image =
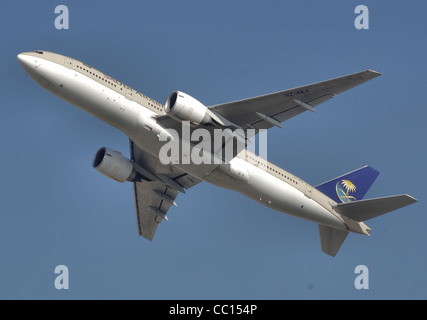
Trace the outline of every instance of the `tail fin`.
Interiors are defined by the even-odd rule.
[[[347,231],[337,229],[325,226],[319,224],[319,231],[322,251],[327,254],[331,256],[335,257],[347,236],[349,232]]]
[[[365,221],[417,202],[417,200],[409,195],[404,194],[402,195],[392,196],[372,199],[355,201],[337,204],[334,208],[337,212],[351,219],[362,223]],[[338,252],[348,233],[348,231],[339,230],[326,226],[319,225],[320,236],[322,251],[325,253],[334,257]],[[368,229],[366,234],[369,234],[370,229]]]
[[[338,203],[333,208],[338,213],[360,223],[365,227],[366,232],[360,232],[356,230],[349,230],[351,231],[365,234],[369,234],[370,229],[362,222],[414,203],[418,200],[406,194],[372,199],[362,200],[365,195],[379,174],[379,172],[368,166],[364,167],[324,183],[316,187],[320,191]],[[328,255],[335,256],[348,235],[348,231],[335,229],[328,226],[319,225],[319,229],[322,251]]]
[[[352,201],[361,200],[365,195],[373,183],[379,175],[378,171],[369,166],[365,166],[361,168],[324,183],[315,187],[316,189],[323,193],[338,203],[347,203]]]

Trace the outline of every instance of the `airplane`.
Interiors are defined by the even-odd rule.
[[[321,251],[335,258],[349,232],[370,235],[371,230],[364,221],[417,202],[415,198],[406,194],[370,199],[362,199],[380,173],[368,165],[314,187],[292,174],[258,156],[247,148],[251,138],[247,133],[252,130],[255,134],[273,127],[282,127],[281,123],[307,111],[316,112],[315,107],[343,92],[382,75],[376,71],[368,70],[300,87],[232,102],[206,106],[186,93],[176,91],[171,94],[164,105],[135,90],[121,82],[82,62],[66,56],[46,51],[37,50],[18,54],[17,58],[24,71],[36,82],[54,95],[104,121],[125,133],[130,139],[130,159],[119,152],[106,147],[99,148],[94,157],[92,166],[101,173],[119,182],[132,181],[134,195],[138,234],[151,241],[160,223],[164,220],[168,220],[167,213],[171,206],[177,206],[175,200],[179,194],[203,181],[238,192],[271,209],[317,223],[320,235]],[[189,129],[192,135],[205,130],[213,141],[216,136],[215,130],[229,130],[234,134],[224,135],[213,150],[201,150],[199,144],[184,137],[185,128]],[[179,154],[174,161],[163,163],[160,154],[165,146],[173,141],[179,145]],[[201,153],[205,159],[222,160],[183,163],[182,159]],[[232,150],[231,156],[225,160],[224,149]]]

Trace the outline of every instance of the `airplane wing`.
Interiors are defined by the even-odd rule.
[[[369,70],[305,86],[256,97],[212,106],[209,107],[211,114],[221,122],[225,124],[225,127],[233,130],[240,128],[244,130],[246,137],[236,135],[236,131],[230,131],[229,135],[225,132],[224,142],[218,150],[214,150],[214,154],[224,155],[228,145],[233,145],[232,154],[227,158],[232,158],[236,155],[250,143],[250,138],[246,133],[248,129],[267,129],[273,126],[281,127],[281,122],[289,119],[307,110],[315,112],[314,107],[332,98],[336,95],[352,88],[376,77],[382,74]],[[174,119],[167,114],[156,116],[158,124],[159,122],[163,127],[173,129],[181,136],[182,134],[182,123]],[[211,145],[215,145],[215,134],[214,132],[217,127],[208,124],[197,127],[193,127],[189,128],[190,133],[201,128],[208,130],[212,139]],[[236,144],[233,139],[241,140],[243,143]],[[230,160],[223,157],[226,162]]]
[[[376,77],[382,74],[369,70],[317,83],[253,98],[211,106],[210,110],[222,116],[233,123],[245,129],[250,128],[263,129],[267,129],[273,126],[277,126],[281,127],[280,123],[293,117],[307,110],[315,112],[314,107],[332,98],[336,95],[352,88]]]
[[[162,179],[145,180],[133,182],[136,213],[138,231],[139,235],[151,241],[153,238],[158,226],[162,220],[167,220],[166,214],[172,205],[176,206],[175,199],[180,191],[182,192],[202,181],[189,175],[170,165],[163,165],[158,159],[142,150],[132,141],[130,141],[131,157],[134,162],[148,172]]]

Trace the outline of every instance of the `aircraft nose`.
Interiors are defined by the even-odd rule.
[[[26,53],[21,53],[17,55],[17,57],[18,61],[22,68],[27,72],[32,69],[34,68],[34,61],[30,56],[25,54]]]

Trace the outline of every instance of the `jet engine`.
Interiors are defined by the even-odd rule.
[[[212,122],[212,118],[208,113],[207,107],[197,100],[189,95],[179,91],[174,91],[169,97],[166,102],[165,106],[165,110],[168,115],[178,121],[189,121],[193,125],[197,125],[206,124]]]
[[[122,183],[126,181],[134,181],[136,176],[136,172],[133,167],[133,163],[127,158],[123,156],[120,152],[107,148],[103,147],[97,151],[94,157],[92,165],[97,171],[110,178],[117,181]]]

